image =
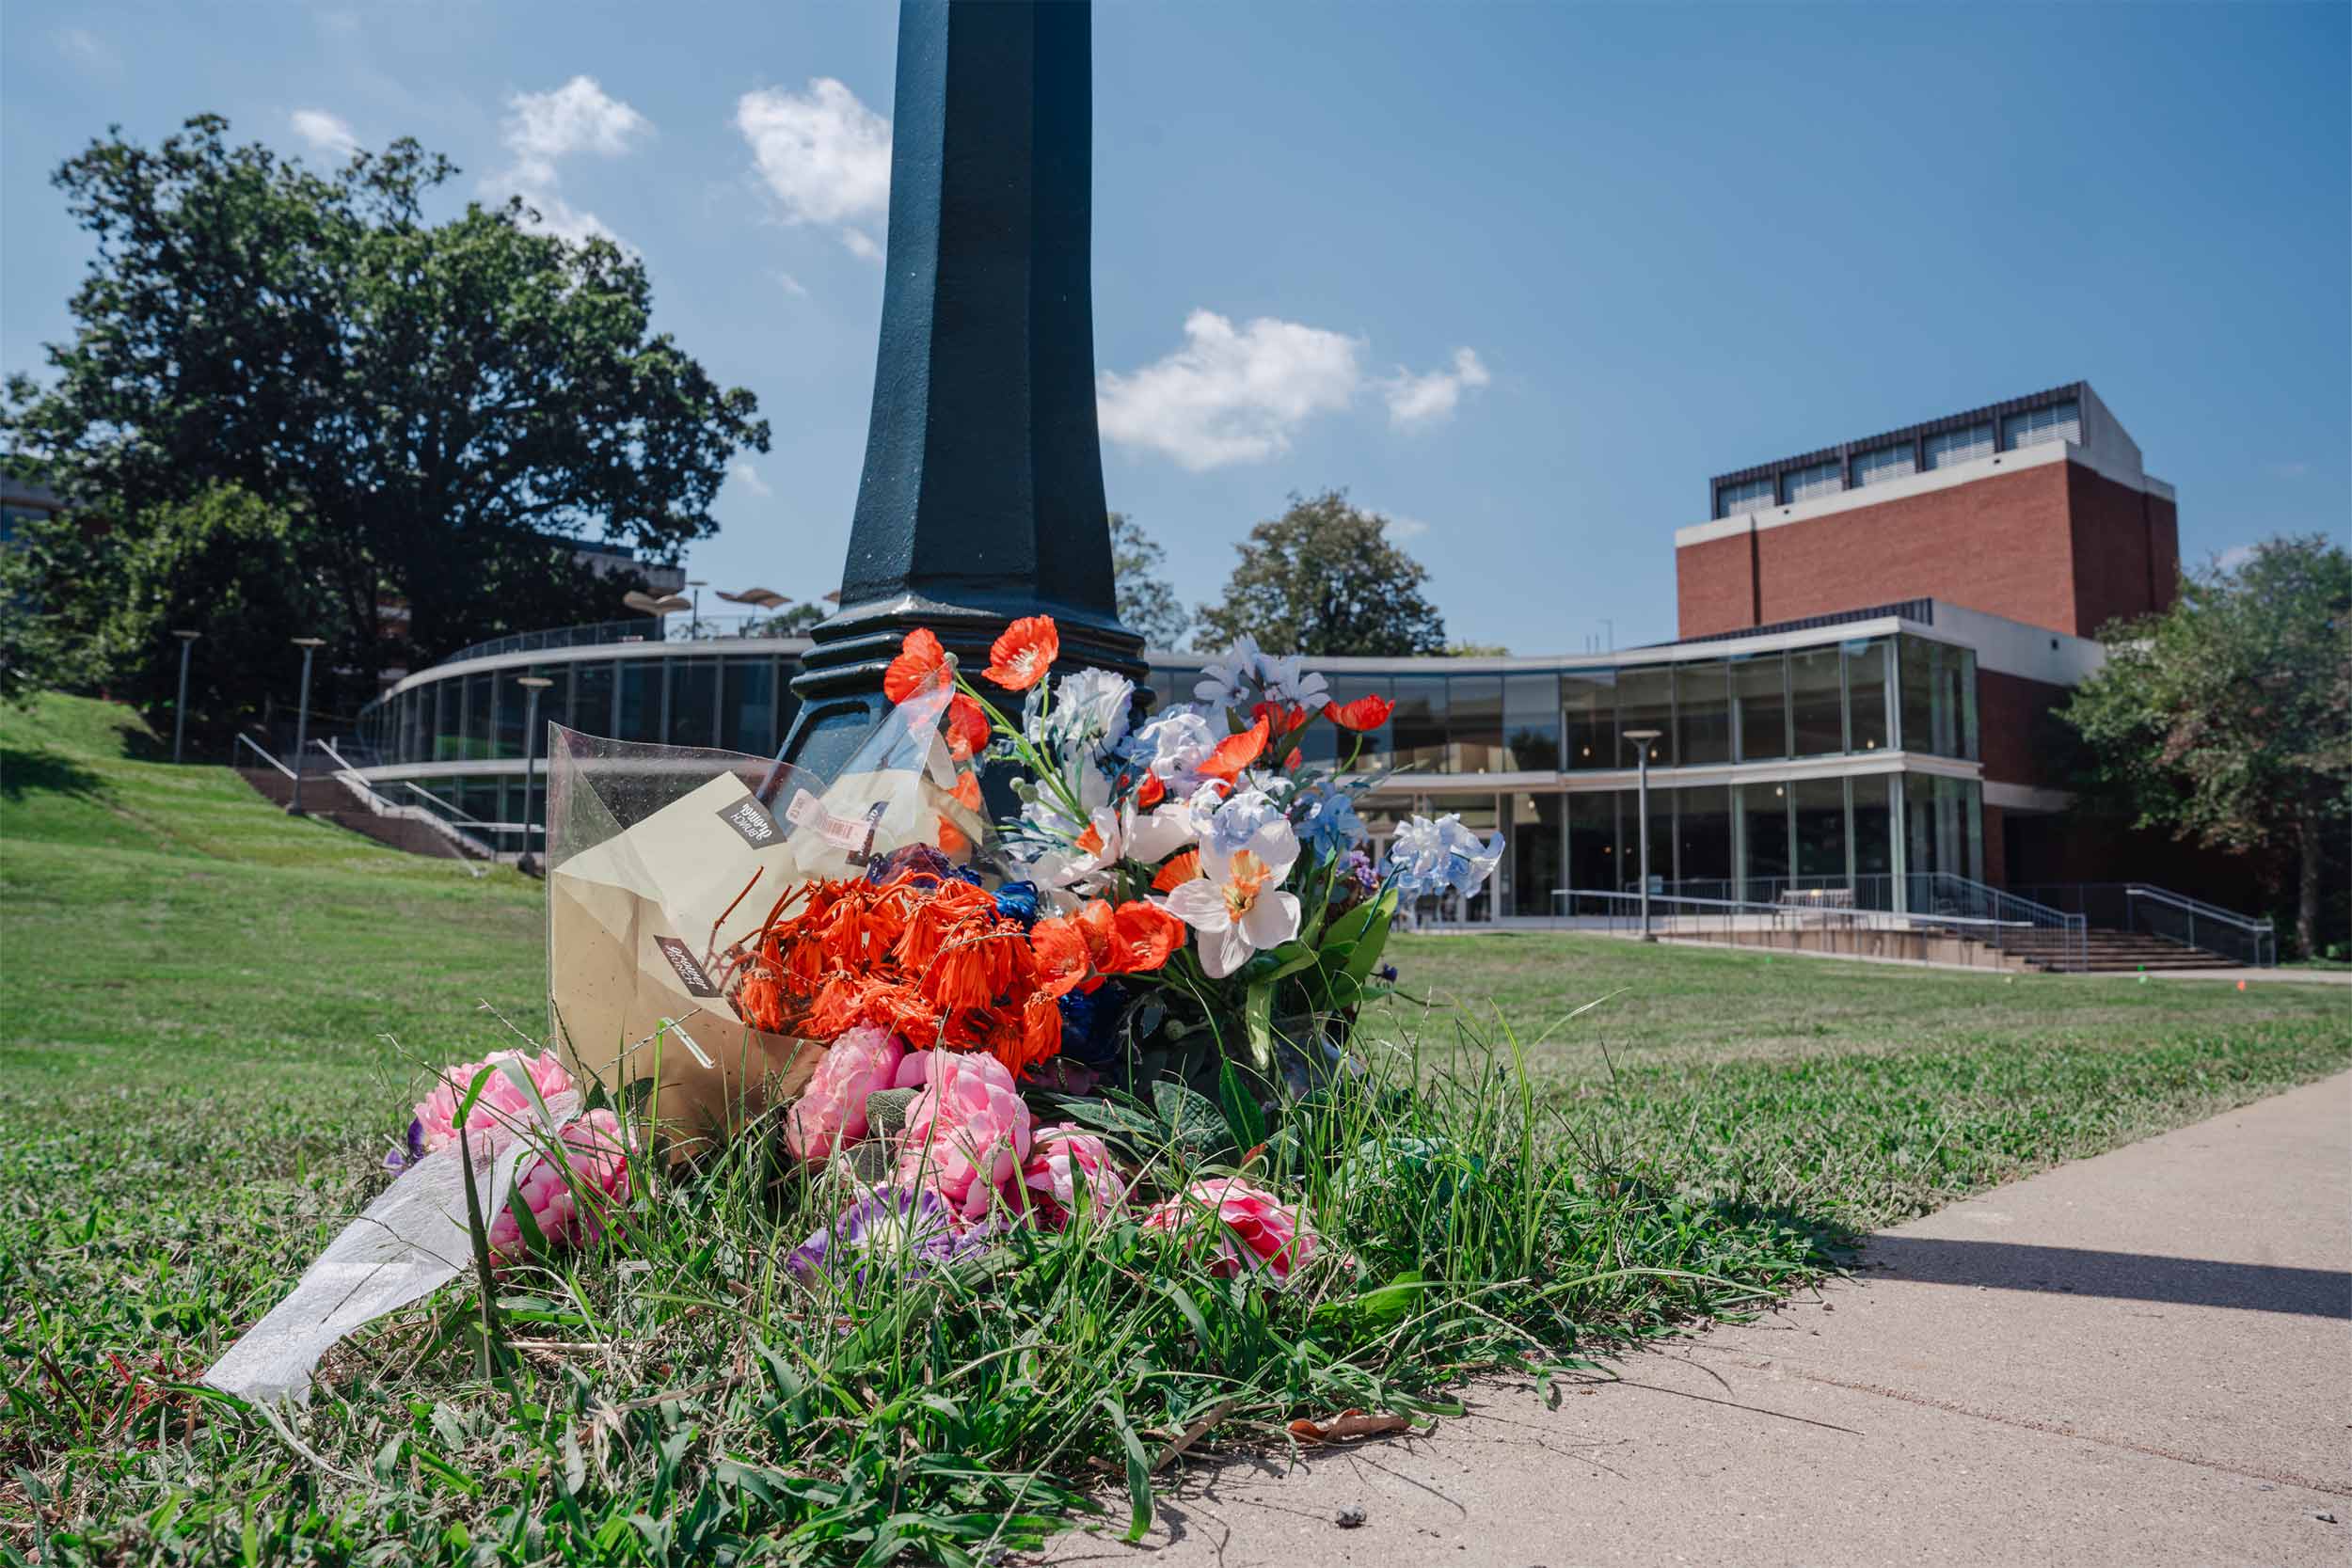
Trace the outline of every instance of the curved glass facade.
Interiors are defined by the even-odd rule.
[[[1364,814],[1378,841],[1407,812],[1454,812],[1482,832],[1500,827],[1511,846],[1503,872],[1465,916],[1546,916],[1565,890],[1620,891],[1640,885],[1636,758],[1628,732],[1657,730],[1650,746],[1650,879],[1697,896],[1771,898],[1781,891],[1938,870],[1982,879],[1975,651],[1890,620],[1557,659],[1328,659],[1316,664],[1338,701],[1376,694],[1396,705],[1389,724],[1366,736],[1357,767],[1390,773]],[[780,746],[795,708],[789,689],[805,640],[742,636],[565,645],[551,633],[531,646],[453,661],[408,676],[361,714],[362,772],[389,794],[434,801],[490,832],[530,819],[537,799],[524,800],[525,674],[546,678],[541,718],[609,736],[767,754]],[[1153,654],[1149,682],[1162,704],[1188,700],[1202,661],[1197,655]],[[1312,760],[1333,761],[1338,731],[1315,725]]]

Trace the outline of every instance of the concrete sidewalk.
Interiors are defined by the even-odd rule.
[[[1993,1192],[1873,1238],[1861,1275],[1752,1325],[1721,1328],[1619,1364],[1622,1382],[1571,1387],[1553,1409],[1528,1388],[1485,1387],[1433,1436],[1196,1471],[1166,1504],[1145,1547],[1076,1533],[1057,1542],[1050,1561],[1157,1568],[1422,1564],[1509,1568],[1598,1563],[2352,1563],[2352,1073]],[[1360,1528],[1335,1524],[1345,1509],[1362,1510]]]

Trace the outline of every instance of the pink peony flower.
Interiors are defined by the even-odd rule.
[[[786,1145],[796,1157],[808,1162],[823,1162],[838,1149],[866,1135],[868,1129],[866,1102],[868,1093],[891,1087],[905,1053],[902,1043],[886,1028],[870,1025],[850,1030],[827,1048],[806,1088],[786,1116]]]
[[[501,1209],[488,1226],[487,1242],[495,1262],[502,1266],[520,1259],[528,1248],[511,1205],[516,1200],[526,1204],[542,1235],[553,1244],[569,1245],[596,1241],[602,1234],[604,1212],[628,1198],[629,1188],[628,1151],[620,1124],[612,1110],[590,1111],[564,1127],[560,1135],[561,1164],[543,1155],[526,1156],[508,1206]]]
[[[1032,1155],[1024,1168],[1023,1181],[1044,1225],[1053,1229],[1064,1228],[1076,1209],[1078,1173],[1083,1172],[1087,1189],[1099,1212],[1115,1213],[1125,1209],[1128,1196],[1125,1181],[1102,1137],[1066,1122],[1035,1132]]]
[[[930,1069],[932,1058],[942,1053],[932,1050],[908,1050],[902,1058],[889,1086],[895,1088],[921,1088],[928,1083]]]
[[[477,1075],[486,1069],[492,1069],[469,1115],[468,1129],[478,1135],[490,1135],[498,1146],[532,1122],[536,1114],[531,1099],[497,1064],[511,1062],[519,1064],[544,1101],[573,1091],[573,1081],[557,1053],[551,1051],[532,1057],[516,1051],[495,1052],[483,1060],[443,1070],[430,1093],[415,1106],[416,1130],[410,1141],[425,1153],[439,1149],[456,1140],[455,1116]]]
[[[1230,1277],[1247,1269],[1267,1268],[1280,1280],[1312,1258],[1317,1244],[1316,1235],[1299,1212],[1265,1192],[1235,1178],[1194,1181],[1180,1194],[1157,1205],[1142,1222],[1144,1228],[1184,1233],[1199,1224],[1202,1210],[1214,1212],[1221,1223],[1220,1257],[1211,1269],[1217,1277]]]
[[[932,1188],[965,1220],[981,1218],[1000,1196],[1008,1199],[1032,1149],[1031,1116],[1008,1069],[991,1054],[940,1052],[932,1053],[927,1085],[911,1105],[898,1156],[898,1175],[901,1184]]]

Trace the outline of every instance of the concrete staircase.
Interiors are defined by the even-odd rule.
[[[2233,959],[2160,936],[2093,927],[2083,936],[2090,973],[2129,973],[2140,971],[2176,971],[2242,967]],[[2010,954],[2036,969],[2054,972],[2069,968],[2068,938],[2062,931],[2038,929],[2008,937],[2003,943]]]
[[[469,861],[487,860],[471,842],[452,835],[412,816],[379,814],[358,800],[331,774],[314,773],[305,776],[303,791],[305,814],[408,853],[434,856],[453,856]],[[264,768],[237,768],[238,774],[262,797],[282,808],[292,800],[293,780],[276,769]]]

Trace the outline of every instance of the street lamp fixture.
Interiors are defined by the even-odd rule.
[[[522,806],[523,847],[516,869],[528,874],[532,868],[533,813],[532,809],[537,737],[536,715],[541,692],[554,684],[550,678],[533,675],[516,676],[516,683],[527,691],[526,736],[526,764],[523,776],[523,800]]]
[[[1656,941],[1651,928],[1649,845],[1647,790],[1647,768],[1652,752],[1652,743],[1661,738],[1662,732],[1655,729],[1625,730],[1621,738],[1636,744],[1639,773],[1637,793],[1639,847],[1640,937],[1645,942]]]
[[[173,759],[175,766],[183,762],[190,656],[193,642],[202,635],[195,630],[174,630],[172,635],[181,641],[182,650],[179,666],[178,693],[175,708],[175,727]]]
[[[317,649],[325,645],[325,640],[314,637],[297,637],[290,641],[303,649],[300,701],[297,709],[297,730],[293,782],[288,809],[289,815],[303,816],[301,800],[313,656]]]

